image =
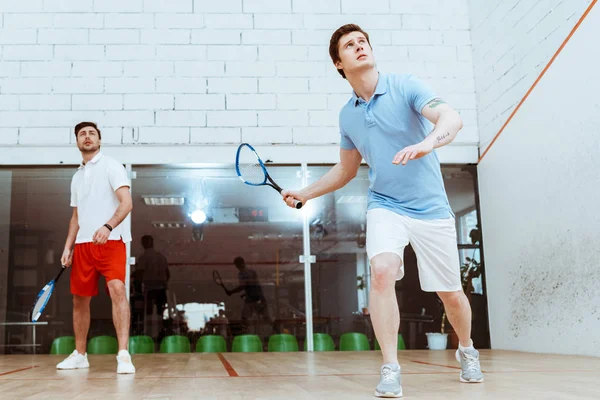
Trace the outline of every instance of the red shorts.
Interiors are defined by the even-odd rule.
[[[120,240],[109,240],[105,245],[98,245],[91,243],[83,243],[75,245],[70,280],[71,293],[80,296],[96,296],[98,293],[98,282],[100,275],[104,276],[107,283],[115,278],[125,283],[126,265],[126,247],[124,242]]]

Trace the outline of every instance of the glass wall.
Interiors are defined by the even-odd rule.
[[[62,168],[24,168],[0,170],[0,336],[1,352],[5,354],[48,353],[52,342],[55,337],[72,335],[72,300],[69,283],[70,270],[66,271],[58,283],[39,323],[35,326],[29,323],[30,311],[36,296],[43,286],[56,276],[61,267],[60,259],[63,251],[72,212],[70,205],[70,183],[76,167]],[[114,335],[111,310],[111,303],[103,277],[99,283],[100,293],[91,303],[92,310],[90,330],[90,337],[100,335]]]
[[[233,337],[242,334],[258,334],[265,348],[271,334],[279,332],[294,333],[301,342],[305,334],[305,326],[301,318],[304,314],[304,276],[299,257],[302,253],[302,214],[284,205],[279,194],[270,187],[254,187],[243,184],[230,166],[215,168],[179,168],[135,167],[136,177],[133,183],[134,212],[132,216],[132,232],[135,240],[132,246],[132,255],[135,259],[131,279],[132,335],[150,335],[157,344],[167,335],[188,336],[193,349],[200,335],[217,334],[225,337],[229,348]],[[281,187],[300,187],[300,167],[283,167],[271,166],[268,172]]]
[[[370,272],[365,245],[365,238],[368,182],[368,167],[361,167],[357,177],[345,187],[313,202],[310,215],[311,237],[311,253],[317,256],[312,271],[312,283],[315,332],[323,332],[327,329],[332,332],[336,343],[341,334],[349,332],[364,333],[369,340],[371,348],[375,348],[375,338],[369,313],[368,297],[370,281]],[[451,207],[456,216],[458,243],[464,286],[474,311],[473,337],[479,347],[489,347],[486,309],[481,275],[480,238],[475,190],[475,168],[468,166],[443,166],[442,172]],[[440,332],[443,310],[436,294],[421,291],[418,277],[417,258],[409,245],[405,250],[405,277],[396,283],[396,295],[401,314],[401,330],[407,349],[426,349],[426,332]],[[310,166],[310,180],[314,182],[330,170],[330,166]],[[449,335],[449,347],[456,347],[458,343],[456,335],[446,319],[444,328]]]
[[[337,346],[340,335],[346,332],[358,332],[366,334],[373,349],[374,337],[369,315],[368,297],[370,274],[366,251],[366,197],[369,184],[366,167],[362,167],[354,180],[340,190],[309,202],[302,212],[285,207],[277,192],[268,187],[249,187],[240,181],[231,165],[217,166],[134,166],[131,258],[130,275],[131,335],[147,335],[153,337],[156,351],[164,336],[187,335],[193,350],[200,335],[215,334],[224,336],[230,351],[234,336],[246,333],[259,334],[264,350],[272,333],[289,333],[295,335],[302,350],[306,337],[304,262],[299,261],[303,252],[303,212],[308,217],[311,251],[315,258],[311,271],[313,331],[331,334]],[[57,274],[72,210],[69,204],[71,178],[77,167],[0,169],[0,354],[49,353],[53,338],[72,335],[72,303],[67,272],[61,280],[40,322],[35,328],[27,323],[31,306],[41,287]],[[463,283],[474,310],[473,336],[478,347],[486,347],[489,342],[481,244],[475,188],[475,168],[470,166],[443,166],[442,171],[450,202],[456,216],[459,253],[463,267]],[[396,284],[398,302],[402,315],[401,331],[409,348],[426,348],[425,332],[440,330],[442,313],[436,295],[422,292],[419,286],[415,255],[408,246],[405,256],[405,278]],[[101,278],[99,295],[92,300],[92,320],[89,336],[115,335],[111,313],[111,302]],[[298,166],[270,166],[268,170],[281,187],[299,189],[302,185],[302,168]],[[308,182],[313,182],[329,170],[331,166],[308,166]]]

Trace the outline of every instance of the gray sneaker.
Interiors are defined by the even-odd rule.
[[[394,398],[402,397],[401,376],[401,367],[397,364],[384,364],[381,368],[381,375],[380,381],[376,388],[375,393],[375,397]]]
[[[479,359],[479,353],[475,348],[469,349],[463,352],[459,348],[456,353],[456,358],[461,364],[460,381],[466,383],[476,383],[483,382],[484,378],[481,369]]]

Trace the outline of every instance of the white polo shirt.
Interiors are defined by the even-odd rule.
[[[130,181],[123,165],[112,158],[99,153],[86,164],[82,163],[72,179],[71,186],[71,207],[77,207],[78,215],[79,229],[76,240],[77,244],[81,243],[92,242],[93,234],[111,219],[119,206],[119,201],[114,191],[125,186],[130,188]],[[109,236],[109,240],[123,240],[123,242],[131,242],[129,215],[119,225],[115,227]]]

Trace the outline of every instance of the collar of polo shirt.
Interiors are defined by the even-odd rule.
[[[93,159],[89,161],[89,163],[94,164],[98,162],[103,156],[103,155],[100,151]],[[84,168],[86,164],[82,161],[79,167],[79,169]]]
[[[385,94],[387,91],[387,77],[385,74],[379,73],[379,75],[377,85],[374,93],[373,96]],[[358,106],[359,103],[362,99],[359,98],[357,94],[353,91],[352,93],[353,103],[355,107]]]

